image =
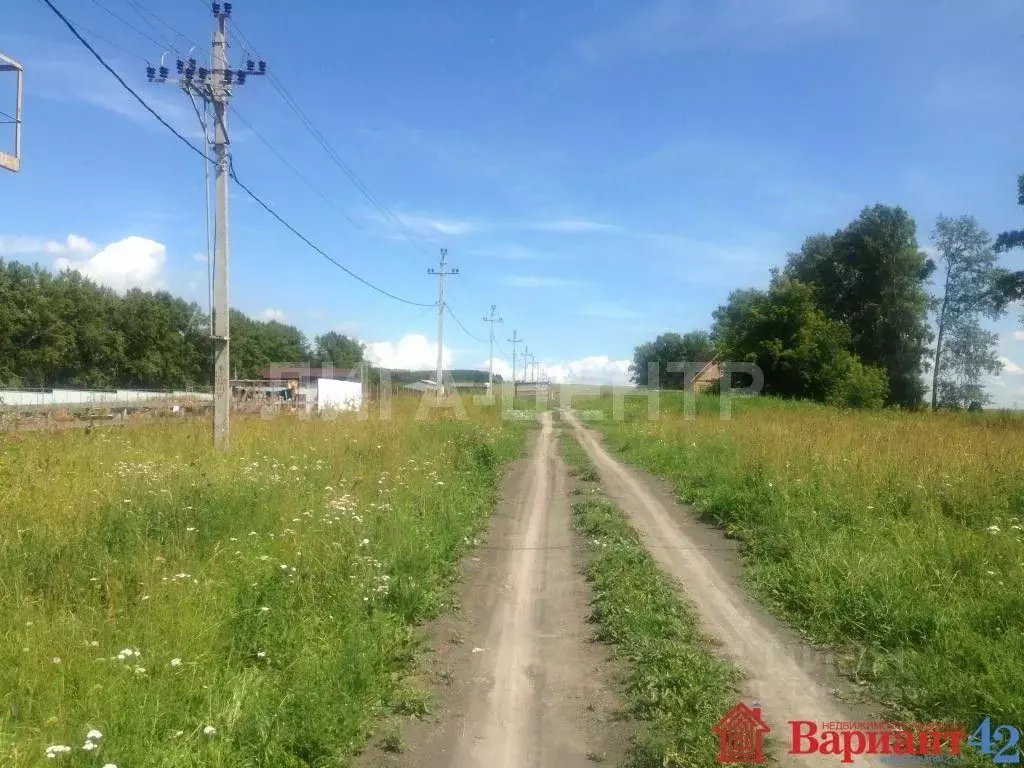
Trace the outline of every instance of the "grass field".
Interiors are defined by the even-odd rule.
[[[699,398],[697,419],[684,420],[680,399],[662,394],[662,418],[648,421],[646,399],[628,398],[625,421],[601,421],[610,446],[628,460],[670,480],[682,498],[743,543],[747,581],[753,593],[811,637],[846,650],[847,671],[898,716],[959,721],[972,727],[987,713],[995,723],[1024,723],[1024,420],[1010,415],[844,412],[814,405],[761,399],[735,402],[731,421],[720,421],[717,398]],[[613,410],[607,399],[574,402],[575,408]]]
[[[502,465],[521,451],[522,427],[501,423],[494,412],[472,411],[470,421],[413,421],[415,404],[397,400],[392,421],[236,420],[230,454],[213,454],[206,422],[49,435],[4,435],[0,468],[0,765],[48,765],[103,766],[199,767],[342,765],[362,745],[377,716],[385,711],[421,712],[426,698],[400,682],[419,645],[413,625],[444,608],[455,566],[493,508]]]
[[[611,645],[616,657],[628,664],[626,694],[630,714],[644,724],[636,736],[630,764],[631,768],[662,768],[666,766],[718,766],[718,738],[711,729],[736,700],[735,686],[740,677],[738,671],[712,653],[710,641],[702,635],[694,609],[682,599],[674,582],[661,571],[619,509],[599,492],[597,472],[570,431],[561,436],[563,453],[580,486],[573,507],[573,525],[587,538],[590,554],[586,575],[593,588],[592,617],[598,627],[598,637]]]

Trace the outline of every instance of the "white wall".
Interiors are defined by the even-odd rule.
[[[55,389],[44,392],[0,390],[0,404],[7,406],[38,406],[84,404],[122,404],[161,399],[172,399],[176,401],[195,400],[212,400],[212,394],[207,393],[127,390],[103,391]]]
[[[320,412],[327,410],[358,410],[362,406],[363,388],[360,382],[341,381],[321,378],[317,380],[317,407]]]

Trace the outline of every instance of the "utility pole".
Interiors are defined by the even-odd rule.
[[[443,247],[440,251],[439,269],[428,268],[428,274],[437,275],[439,279],[438,324],[438,341],[437,352],[436,391],[438,400],[443,399],[444,394],[443,385],[443,323],[445,307],[445,276],[452,276],[460,274],[458,268],[446,270],[447,249]]]
[[[483,320],[490,324],[490,330],[489,339],[490,343],[489,366],[489,394],[493,395],[493,370],[494,348],[494,327],[495,323],[503,323],[503,319],[496,316],[496,305],[491,305],[489,316],[484,316]]]
[[[193,102],[196,97],[213,106],[215,123],[214,130],[214,163],[216,171],[215,233],[214,252],[214,292],[212,314],[215,355],[214,368],[214,445],[219,451],[229,448],[231,394],[230,369],[229,291],[228,182],[232,172],[227,129],[228,102],[233,93],[233,84],[244,85],[248,76],[264,76],[267,71],[266,61],[247,60],[245,69],[230,70],[227,53],[227,22],[232,12],[232,2],[211,2],[211,11],[217,23],[212,42],[212,60],[210,68],[199,66],[195,58],[176,59],[177,83]],[[147,64],[147,77],[150,82],[163,83],[168,81],[169,72],[162,59],[159,68]]]
[[[513,338],[506,340],[512,344],[512,372],[513,394],[513,408],[514,406],[516,387],[516,363],[517,355],[516,348],[517,344],[522,342],[522,339],[517,338],[517,331],[513,330]]]

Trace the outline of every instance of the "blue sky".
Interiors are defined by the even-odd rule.
[[[234,20],[308,116],[377,199],[406,222],[401,229],[374,208],[310,135],[268,81],[253,79],[236,92],[233,107],[328,199],[304,184],[237,118],[230,124],[238,176],[334,257],[388,290],[424,303],[436,300],[436,281],[425,273],[442,245],[461,272],[449,285],[450,306],[475,335],[487,334],[481,318],[493,302],[505,320],[502,341],[515,329],[553,373],[581,378],[620,374],[635,345],[663,331],[708,327],[711,312],[735,288],[766,284],[769,270],[812,233],[835,230],[875,201],[905,206],[917,220],[921,242],[927,245],[936,214],[972,213],[992,233],[1024,225],[1024,212],[1015,205],[1015,178],[1024,168],[1019,72],[1024,71],[1024,6],[1014,0],[717,0],[611,0],[341,3],[284,4],[267,0],[236,1]],[[0,181],[0,251],[8,258],[75,265],[115,285],[162,285],[205,304],[205,268],[201,162],[132,101],[40,2],[21,2],[6,10],[0,49],[25,64],[23,172]],[[242,195],[231,198],[232,304],[251,314],[280,316],[311,334],[333,328],[358,335],[386,362],[428,364],[436,338],[435,314],[375,295],[314,254]],[[200,133],[188,100],[173,86],[147,84],[142,61],[95,38],[96,33],[141,57],[158,59],[162,50],[88,0],[54,0],[120,73],[193,141]],[[1024,344],[1016,312],[1000,323],[1001,353],[1013,364],[992,390],[1001,403],[1024,402]],[[204,2],[133,1],[206,46],[214,24]],[[488,351],[448,321],[444,341],[453,365],[478,366]],[[101,1],[146,34],[189,47],[126,0]],[[1024,267],[1024,252],[1004,257],[1010,267]],[[245,55],[236,43],[233,64]]]

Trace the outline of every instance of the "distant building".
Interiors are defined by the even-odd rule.
[[[299,386],[308,385],[319,379],[330,379],[344,381],[360,381],[360,368],[347,369],[328,366],[312,366],[300,363],[273,363],[260,369],[259,377],[266,380],[277,381],[297,381]]]
[[[699,394],[705,392],[709,389],[719,384],[723,375],[723,364],[717,355],[713,360],[706,363],[695,376],[693,380],[694,391]]]

